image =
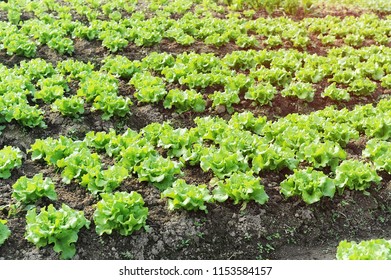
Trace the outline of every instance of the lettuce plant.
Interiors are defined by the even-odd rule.
[[[355,140],[359,139],[359,132],[356,130],[350,125],[346,123],[325,122],[323,125],[323,132],[321,133],[323,138],[330,141],[338,143],[341,147],[345,147],[351,140]]]
[[[309,102],[313,101],[315,91],[312,85],[313,84],[301,82],[300,81],[298,82],[293,82],[281,91],[281,95],[284,96],[290,96],[305,100]]]
[[[336,83],[332,83],[332,84],[325,88],[325,89],[321,94],[322,97],[328,97],[333,100],[344,101],[348,101],[350,100],[350,96],[349,92],[345,89],[336,87]]]
[[[61,209],[57,210],[51,203],[48,207],[42,207],[39,214],[37,214],[36,207],[28,211],[26,217],[26,230],[25,237],[28,241],[34,243],[39,248],[50,244],[54,244],[54,251],[61,254],[61,259],[71,259],[76,253],[75,243],[77,242],[79,230],[84,227],[89,228],[90,222],[84,216],[83,211],[77,211],[64,204],[63,203]]]
[[[330,82],[335,82],[339,84],[343,84],[348,85],[351,81],[352,83],[357,76],[357,72],[356,74],[355,71],[351,69],[347,69],[345,70],[341,70],[334,73],[333,77],[328,80]]]
[[[159,140],[160,136],[161,135],[165,133],[171,133],[174,129],[171,125],[170,121],[166,121],[162,123],[159,123],[155,122],[148,125],[141,129],[142,136],[148,141],[151,145],[156,146]]]
[[[31,128],[36,127],[46,128],[47,127],[43,119],[44,110],[38,108],[38,105],[33,106],[29,105],[27,99],[23,98],[19,99],[15,99],[14,102],[10,103],[3,107],[0,113],[0,121],[3,122],[5,121],[10,122],[13,120],[15,120],[21,124],[21,125],[26,126]],[[0,105],[5,102],[7,103],[9,102],[5,101],[8,96],[6,95],[0,97]],[[10,95],[15,95],[15,92],[10,92],[9,91]]]
[[[372,139],[367,142],[365,150],[363,150],[362,155],[365,157],[370,158],[373,162],[377,170],[384,170],[388,172],[389,173],[391,173],[391,159],[390,155],[391,151],[391,143],[387,141],[383,141],[378,139]]]
[[[61,98],[63,96],[64,92],[64,88],[58,85],[55,85],[51,86],[45,87],[40,90],[35,92],[34,94],[34,98],[35,100],[40,99],[44,101],[46,103],[50,103],[57,99]]]
[[[377,87],[376,83],[373,82],[367,78],[363,79],[356,79],[350,82],[347,90],[358,96],[366,96],[370,95],[375,91]]]
[[[101,131],[99,132],[91,131],[86,134],[84,139],[83,141],[88,145],[86,146],[91,147],[99,151],[103,151],[107,148],[106,147],[110,142],[110,140],[117,137],[117,135],[114,129],[110,129],[109,132]]]
[[[222,63],[230,68],[238,70],[243,70],[250,69],[256,66],[262,62],[263,62],[264,58],[262,57],[262,53],[264,56],[266,52],[261,51],[257,52],[253,50],[249,50],[247,51],[234,51],[230,53],[225,55],[222,59]]]
[[[86,77],[91,74],[94,68],[94,66],[91,62],[86,63],[76,60],[69,59],[67,60],[59,61],[56,67],[56,72],[64,75],[68,75],[70,79],[81,79],[84,77]]]
[[[41,58],[37,58],[29,61],[23,61],[20,63],[19,72],[30,79],[30,80],[34,80],[37,81],[43,78],[52,76],[53,75],[55,71],[53,65],[49,62]]]
[[[83,148],[79,150],[74,150],[70,155],[64,158],[60,159],[56,162],[57,167],[64,169],[61,174],[62,180],[65,184],[70,184],[71,180],[76,178],[77,179],[82,178],[83,175],[91,172],[92,169],[100,169],[101,165],[99,155],[95,153],[91,153],[89,149]]]
[[[179,179],[173,183],[172,187],[166,189],[165,191],[161,193],[161,198],[168,198],[168,209],[171,210],[180,209],[182,208],[190,211],[195,210],[202,210],[206,213],[208,212],[205,203],[213,202],[213,198],[210,192],[205,184],[197,185],[187,184],[185,180]]]
[[[79,88],[77,91],[77,96],[83,97],[88,102],[94,101],[96,97],[101,96],[101,98],[107,95],[110,96],[117,96],[118,92],[118,85],[119,81],[116,77],[110,74],[99,72],[94,71],[94,72],[89,73],[83,78],[79,84]]]
[[[215,75],[211,73],[205,73],[191,72],[193,73],[188,73],[185,75],[179,78],[179,84],[188,86],[191,89],[197,89],[201,88],[204,89],[216,82],[214,81]]]
[[[33,178],[28,178],[25,176],[20,177],[12,186],[13,190],[12,197],[16,200],[18,204],[22,204],[26,205],[31,203],[35,203],[39,199],[43,197],[47,197],[51,200],[57,200],[57,195],[55,190],[55,186],[53,182],[50,177],[43,178],[43,174],[39,173],[32,177]]]
[[[93,107],[91,111],[99,110],[103,111],[102,118],[104,120],[109,120],[113,115],[123,117],[130,112],[129,106],[133,104],[129,98],[112,94],[106,93],[108,94],[101,94],[97,96],[94,100]]]
[[[71,154],[87,147],[86,143],[81,141],[75,141],[69,138],[61,135],[58,139],[54,139],[50,137],[43,139],[38,139],[33,143],[28,151],[31,155],[31,159],[35,161],[35,160],[39,160],[43,159],[48,165],[56,165],[58,160],[68,157]]]
[[[218,148],[212,147],[204,149],[202,155],[200,159],[200,166],[203,171],[207,171],[211,170],[215,176],[221,179],[225,177],[230,177],[234,173],[240,171],[247,171],[249,168],[247,160],[239,150],[234,152],[229,151],[224,147]]]
[[[188,151],[193,144],[198,143],[202,143],[202,141],[197,134],[196,129],[185,129],[181,128],[175,129],[164,129],[160,135],[157,144],[158,147],[162,147],[167,150],[167,155],[171,157],[175,157],[179,158],[184,155],[188,153]]]
[[[111,53],[114,53],[120,50],[121,50],[128,45],[129,41],[125,39],[121,33],[113,30],[104,30],[99,33],[99,39],[102,40],[102,46],[103,46],[110,50]]]
[[[203,118],[195,117],[194,121],[196,125],[197,133],[200,137],[201,139],[206,140],[217,141],[222,138],[221,137],[222,133],[228,128],[228,125],[226,121],[221,118],[208,116]]]
[[[216,182],[217,186],[213,190],[213,196],[216,201],[223,202],[227,200],[228,198],[232,199],[234,204],[242,202],[244,203],[243,207],[245,207],[246,203],[252,200],[262,205],[266,203],[269,198],[264,189],[264,186],[260,183],[260,179],[253,176],[252,171],[244,173],[242,172],[235,172],[229,177],[224,180],[219,180]]]
[[[213,45],[217,47],[220,47],[228,43],[229,42],[229,38],[227,34],[221,34],[213,33],[206,37],[204,41],[206,45]]]
[[[78,96],[72,95],[74,96],[69,97],[65,97],[58,99],[55,100],[51,107],[52,111],[55,112],[59,112],[64,116],[68,116],[73,118],[77,118],[84,114],[85,111],[84,106],[84,99]]]
[[[27,57],[28,58],[34,57],[36,54],[37,49],[37,45],[25,35],[18,32],[11,32],[8,34],[3,39],[3,46],[6,51],[8,55],[13,55],[15,54]]]
[[[283,43],[282,39],[280,35],[269,35],[265,41],[265,42],[268,46],[269,47],[274,47],[282,45]]]
[[[202,112],[205,110],[206,102],[203,98],[202,94],[199,93],[194,90],[187,90],[183,91],[178,89],[170,90],[165,98],[163,105],[165,109],[170,109],[174,106],[178,113],[182,113],[191,110],[195,112]]]
[[[353,241],[349,242],[345,240],[341,241],[338,246],[336,256],[337,260],[391,260],[391,240],[379,239],[374,239],[372,240],[365,240],[358,243]]]
[[[114,165],[105,170],[102,170],[95,168],[90,169],[88,173],[84,174],[81,179],[80,185],[86,187],[93,195],[97,194],[101,192],[111,192],[120,186],[120,185],[129,175],[128,170],[122,166]]]
[[[249,88],[245,95],[245,99],[253,100],[257,101],[260,105],[270,104],[277,92],[276,88],[274,87],[269,83],[260,83],[258,84],[253,86]]]
[[[252,36],[243,35],[241,35],[236,39],[235,44],[241,48],[259,47],[260,44],[258,40],[255,36],[251,35]]]
[[[380,112],[376,115],[371,116],[364,119],[361,116],[360,120],[360,124],[363,124],[365,128],[365,133],[368,137],[373,138],[375,138],[383,140],[387,140],[391,138],[391,115],[390,111],[385,111],[387,112]]]
[[[127,236],[133,233],[133,232],[142,228],[147,229],[146,222],[148,212],[148,208],[144,206],[144,202],[142,196],[138,193],[133,191],[129,193],[125,192],[117,192],[113,194],[103,193],[101,195],[102,199],[97,203],[93,218],[96,227],[96,231],[98,235],[111,234],[113,230],[117,230],[122,235]]]
[[[126,79],[131,78],[134,74],[135,73],[139,72],[141,67],[141,62],[136,60],[132,61],[127,58],[128,57],[118,55],[116,56],[109,56],[104,59],[104,63],[101,68],[101,70],[107,71],[108,73],[119,76]]]
[[[163,191],[167,188],[172,185],[175,180],[175,175],[181,175],[182,173],[181,169],[182,165],[181,163],[170,160],[158,155],[153,155],[145,159],[138,165],[134,166],[134,170],[137,174],[140,182],[145,181],[149,182],[156,187],[161,191]]]
[[[212,107],[216,108],[217,106],[222,105],[226,108],[228,113],[233,113],[234,111],[233,107],[232,106],[233,104],[237,104],[240,102],[239,93],[238,91],[222,91],[224,92],[219,91],[215,91],[213,94],[209,95],[209,98],[213,101],[212,106]]]
[[[66,79],[63,75],[59,74],[54,74],[50,76],[42,78],[41,79],[37,81],[37,85],[42,89],[48,87],[56,86],[60,86],[62,87],[64,91],[68,92],[70,90]]]
[[[6,225],[7,221],[5,220],[0,219],[0,247],[6,241],[11,234],[11,232],[7,226]]]
[[[163,99],[166,94],[167,94],[163,80],[161,78],[153,76],[150,72],[139,72],[134,74],[132,78],[129,83],[135,87],[136,91],[134,95],[138,101],[142,102],[151,103],[155,103]]]
[[[149,55],[142,59],[142,66],[147,69],[156,71],[160,72],[166,67],[173,67],[175,63],[175,59],[173,55],[168,53],[161,53],[153,52],[149,54]]]
[[[151,46],[159,43],[162,39],[162,35],[160,31],[155,29],[160,29],[159,26],[154,27],[156,28],[151,28],[151,26],[148,26],[148,28],[144,27],[136,27],[135,33],[137,37],[134,41],[136,45],[140,47],[143,46]]]
[[[224,131],[221,136],[221,139],[216,140],[215,143],[221,147],[231,152],[235,153],[239,151],[245,156],[252,156],[256,150],[256,146],[261,144],[263,140],[262,138],[248,131],[244,130],[234,129],[230,127]]]
[[[300,161],[296,154],[294,150],[286,146],[276,144],[272,143],[273,144],[262,144],[258,146],[253,156],[252,161],[252,170],[257,173],[263,170],[279,170],[286,167],[292,170],[297,167]]]
[[[50,39],[47,44],[49,48],[56,50],[59,54],[63,55],[65,54],[72,55],[74,51],[74,47],[73,40],[72,40],[69,38],[57,36]]]
[[[296,72],[295,75],[297,79],[303,82],[312,83],[317,83],[321,81],[324,77],[324,74],[322,70],[315,66],[313,66],[310,64],[306,64],[303,68],[299,68]]]
[[[357,47],[361,46],[365,38],[363,35],[359,34],[347,34],[345,38],[344,39],[344,43],[351,46],[355,46]]]
[[[115,131],[110,130],[109,135],[109,141],[104,147],[106,154],[110,157],[117,158],[115,159],[120,160],[120,153],[128,147],[132,146],[133,143],[138,143],[138,145],[146,145],[147,140],[146,142],[145,140],[143,144],[141,143],[144,139],[141,137],[141,133],[137,133],[137,132],[133,130],[128,128],[124,133],[120,135],[116,135]]]
[[[384,76],[381,80],[381,86],[388,89],[391,89],[391,73],[387,74],[389,75]]]
[[[335,180],[339,193],[343,192],[345,188],[352,190],[357,190],[364,191],[370,187],[372,183],[379,184],[382,178],[376,173],[376,169],[372,164],[363,162],[356,160],[345,160],[336,168],[335,173],[336,175]]]
[[[267,118],[265,116],[255,117],[252,112],[248,111],[244,111],[246,112],[237,113],[237,112],[232,115],[230,120],[229,120],[228,124],[235,129],[243,130],[247,130],[259,135],[261,134],[264,126],[265,126]]]
[[[85,39],[90,41],[96,39],[98,36],[99,31],[97,30],[96,26],[90,25],[91,26],[79,25],[77,26],[76,26],[72,33],[72,36],[75,37]]]
[[[337,142],[326,140],[324,142],[314,141],[305,146],[302,146],[301,151],[305,160],[310,163],[313,167],[318,168],[329,166],[331,167],[331,170],[335,170],[340,161],[346,159],[346,153]]]
[[[158,155],[157,152],[149,141],[143,138],[141,139],[136,139],[130,143],[124,146],[124,147],[120,152],[120,156],[119,165],[123,166],[129,170],[129,171],[133,171],[135,167],[140,165],[144,160]]]
[[[185,33],[182,29],[173,27],[169,28],[171,29],[166,30],[165,34],[164,32],[164,37],[175,40],[178,44],[186,46],[188,46],[194,43],[195,41],[195,39],[191,36]]]
[[[328,197],[333,198],[336,190],[335,182],[323,173],[324,172],[313,170],[312,168],[308,168],[303,170],[294,170],[294,174],[290,175],[280,184],[281,188],[280,192],[287,198],[294,196],[301,196],[304,201],[308,204],[311,204],[317,202],[324,196]]]
[[[267,68],[262,65],[260,68],[255,70],[251,69],[250,72],[250,77],[252,77],[263,83],[268,83],[274,86],[286,87],[290,84],[292,80],[292,73],[284,68],[277,67]]]
[[[5,146],[4,148],[0,150],[0,179],[8,179],[11,175],[11,171],[12,169],[20,167],[22,164],[22,154],[21,149],[10,146]]]

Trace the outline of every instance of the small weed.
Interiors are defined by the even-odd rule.
[[[275,250],[275,249],[272,245],[268,243],[265,245],[261,244],[263,243],[258,243],[257,246],[259,254],[257,258],[258,260],[262,260],[263,258],[263,254],[269,254]]]
[[[270,241],[274,239],[280,239],[281,237],[280,233],[277,232],[273,234],[266,237],[267,240]]]
[[[130,260],[134,259],[134,258],[133,254],[129,251],[124,251],[126,252],[121,252],[121,256],[123,259]]]
[[[296,244],[297,243],[295,239],[294,238],[296,232],[296,228],[288,226],[284,231],[285,231],[285,233],[288,237],[288,243],[292,244]]]
[[[244,239],[248,241],[251,240],[252,236],[252,235],[247,232],[246,232],[244,236]]]
[[[341,206],[344,207],[348,206],[350,203],[346,200],[342,200],[340,203]]]
[[[175,247],[179,250],[187,247],[190,245],[190,239],[182,239],[178,245]]]

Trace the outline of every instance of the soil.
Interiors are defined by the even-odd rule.
[[[149,229],[135,232],[130,236],[122,236],[115,232],[110,235],[97,236],[93,223],[89,229],[83,228],[79,233],[79,238],[76,244],[77,253],[73,259],[138,259],[279,259],[283,260],[306,259],[334,259],[338,243],[345,239],[358,241],[366,239],[379,238],[391,239],[391,175],[381,174],[383,180],[379,186],[373,186],[367,194],[349,191],[332,199],[323,199],[318,203],[309,206],[299,199],[284,199],[279,192],[279,185],[290,171],[283,170],[279,172],[265,172],[262,176],[262,183],[270,198],[263,207],[251,201],[245,207],[228,202],[208,205],[208,212],[168,211],[165,200],[160,199],[160,192],[153,186],[130,178],[123,182],[118,191],[136,191],[141,194],[149,210],[147,224]],[[58,209],[63,202],[76,210],[83,210],[87,219],[92,220],[95,205],[99,200],[77,184],[64,185],[58,171],[39,162],[32,161],[26,151],[36,139],[63,135],[81,140],[88,131],[107,131],[112,128],[120,133],[128,128],[138,130],[153,122],[171,121],[175,127],[190,127],[194,125],[193,121],[196,116],[217,115],[227,119],[231,116],[222,108],[214,111],[210,106],[206,112],[177,114],[172,110],[165,110],[161,104],[151,105],[138,104],[133,100],[135,104],[131,109],[132,114],[124,118],[114,118],[109,121],[102,121],[100,114],[87,110],[84,116],[76,121],[46,110],[45,121],[49,127],[45,129],[29,129],[12,122],[7,125],[0,138],[0,147],[8,145],[19,147],[25,154],[22,167],[13,171],[10,179],[0,181],[0,219],[7,219],[12,235],[0,248],[0,259],[58,259],[59,255],[49,246],[38,249],[24,238],[25,228],[25,211],[8,218],[8,206],[11,202],[12,186],[20,176],[32,176],[40,172],[51,177],[56,184],[58,199],[54,204]],[[352,108],[357,104],[376,103],[383,95],[390,94],[380,87],[372,97],[366,99],[354,98],[348,103],[336,103],[320,97],[320,93],[328,84],[323,82],[317,86],[314,101],[309,103],[287,98],[277,97],[271,106],[255,106],[244,100],[234,108],[238,111],[249,110],[256,115],[266,115],[270,120],[292,113],[308,113],[331,105]],[[238,48],[231,44],[219,49],[197,43],[190,47],[183,47],[168,41],[163,41],[160,45],[148,48],[139,48],[131,44],[120,53],[132,59],[141,59],[153,51],[163,51],[175,54],[191,50],[198,52],[215,52],[219,57]],[[102,60],[108,53],[99,42],[76,40],[74,58],[85,62],[90,61],[99,66]],[[184,169],[185,180],[192,183],[208,183],[213,176],[196,166]],[[38,56],[54,63],[70,57],[59,55],[43,45],[38,51]],[[0,62],[10,67],[25,59],[17,56],[10,57],[0,50]],[[362,140],[349,143],[347,151],[351,157],[361,155]],[[324,56],[325,50],[316,39],[311,51]],[[132,91],[125,82],[120,82],[120,94],[130,96]],[[350,15],[359,16],[361,11],[333,11],[337,15],[343,16]],[[38,208],[52,203],[44,199],[37,202]]]

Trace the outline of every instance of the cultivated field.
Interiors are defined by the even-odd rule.
[[[0,259],[320,259],[335,259],[338,245],[342,240],[355,241],[384,239],[368,250],[383,252],[370,258],[391,258],[391,218],[391,4],[386,1],[342,1],[281,0],[255,1],[125,0],[114,1],[102,0],[10,0],[0,2],[0,245]],[[338,258],[349,258],[348,251],[339,253]]]

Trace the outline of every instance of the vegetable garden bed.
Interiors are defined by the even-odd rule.
[[[337,8],[333,6],[299,6],[297,10],[280,1],[273,7],[234,7],[241,1],[230,1],[231,6],[213,1],[45,1],[1,1],[0,10],[0,219],[5,225],[0,226],[0,259],[336,259],[337,245],[344,240],[391,239],[391,113],[391,14],[380,4],[369,9]]]

